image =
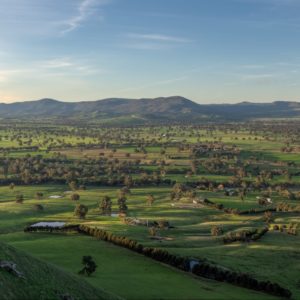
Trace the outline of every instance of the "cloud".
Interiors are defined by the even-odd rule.
[[[0,38],[1,48],[3,48],[2,43],[2,38],[4,41],[21,36],[52,36],[57,37],[57,35],[62,36],[75,30],[93,17],[99,19],[103,18],[103,14],[101,8],[105,5],[110,3],[115,0],[51,0],[47,1],[35,0],[1,0],[0,19]]]
[[[142,50],[156,50],[167,49],[175,46],[187,44],[193,42],[192,40],[183,37],[167,35],[155,33],[148,34],[132,33],[128,33],[124,36],[128,39],[127,40],[123,46],[127,48]]]
[[[159,50],[169,48],[169,46],[168,44],[145,42],[133,42],[129,43],[126,43],[124,46],[127,48],[141,50]]]
[[[36,60],[36,61],[25,62],[17,67],[15,66],[7,66],[1,69],[0,70],[0,80],[1,88],[8,84],[17,83],[23,80],[31,78],[31,79],[52,78],[60,77],[66,79],[73,78],[95,76],[105,74],[109,72],[98,66],[94,61],[80,58],[76,57],[58,57],[56,58],[52,58],[40,61]]]
[[[42,64],[43,67],[52,69],[61,68],[65,68],[74,66],[74,63],[69,60],[71,59],[67,58],[54,58],[56,59],[51,59],[44,62]]]
[[[158,34],[142,34],[130,33],[126,35],[128,36],[128,37],[133,39],[151,41],[160,42],[164,42],[183,43],[187,43],[192,42],[191,40],[180,37],[166,35]]]
[[[107,4],[111,2],[110,0],[82,0],[78,5],[76,9],[76,15],[63,22],[65,27],[61,32],[61,34],[66,34],[78,28],[84,22],[90,17],[96,13],[99,7]]]
[[[59,57],[37,62],[34,64],[41,72],[45,76],[86,76],[106,73],[108,72],[102,68],[96,67],[95,63],[90,60],[80,58],[70,57]]]

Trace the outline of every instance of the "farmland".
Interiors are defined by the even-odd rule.
[[[64,233],[24,232],[24,228],[40,221],[61,221],[70,224],[79,224],[102,229],[115,235],[129,238],[146,247],[162,249],[174,255],[191,258],[236,272],[248,274],[257,280],[274,282],[292,292],[292,299],[300,299],[299,263],[300,253],[300,239],[298,233],[300,206],[300,124],[296,121],[262,121],[236,124],[141,126],[123,128],[94,126],[86,127],[67,125],[46,125],[34,126],[30,123],[20,126],[4,122],[0,127],[0,220],[0,241],[43,261],[60,267],[65,272],[84,282],[92,288],[98,288],[126,299],[250,299],[276,299],[276,296],[216,280],[195,276],[107,242],[73,232]],[[80,277],[77,273],[80,268],[80,260],[83,255],[91,255],[99,267],[91,277]],[[245,233],[266,228],[267,232],[258,239],[251,239]],[[87,208],[87,213],[79,216],[74,215],[74,208],[80,204]],[[231,241],[237,235],[239,240]],[[105,196],[109,201],[104,203]]]

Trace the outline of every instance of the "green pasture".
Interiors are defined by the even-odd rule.
[[[219,299],[221,294],[227,299],[226,288],[229,292],[234,288],[226,285],[196,280],[187,275],[169,269],[140,256],[88,237],[73,235],[21,233],[24,227],[38,221],[65,221],[69,223],[85,223],[99,227],[123,236],[127,236],[149,246],[160,247],[180,255],[203,258],[232,269],[250,273],[256,278],[278,282],[292,290],[295,295],[299,295],[299,284],[296,274],[300,271],[299,258],[300,241],[298,236],[290,236],[284,233],[269,232],[260,240],[254,243],[246,244],[236,243],[228,245],[223,244],[220,237],[212,237],[210,233],[212,225],[220,225],[227,232],[255,227],[260,228],[265,226],[262,216],[237,216],[225,214],[212,208],[204,207],[195,208],[186,206],[191,204],[189,200],[182,199],[173,206],[169,198],[170,188],[147,188],[131,189],[131,193],[128,197],[129,216],[149,220],[167,220],[176,228],[167,230],[160,230],[159,234],[168,240],[158,241],[150,239],[147,227],[125,225],[119,217],[101,217],[97,204],[104,195],[112,196],[113,204],[113,212],[117,212],[116,198],[117,188],[105,188],[89,187],[84,191],[77,191],[80,195],[80,202],[89,207],[89,212],[85,220],[78,220],[73,214],[75,204],[70,198],[69,187],[64,185],[37,185],[35,186],[18,186],[12,191],[7,187],[0,187],[0,241],[8,243],[46,261],[59,265],[71,272],[75,273],[82,255],[89,254],[96,258],[100,266],[96,276],[88,280],[94,286],[99,285],[106,290],[119,291],[118,295],[131,299],[139,299],[142,289],[147,291],[146,295],[157,300],[162,293],[167,299],[182,299],[184,294],[189,299],[197,299],[198,293],[205,291],[205,298]],[[244,209],[258,206],[255,192],[242,201],[237,197],[228,197],[216,192],[199,192],[199,196],[207,197],[211,200],[229,207]],[[288,214],[275,214],[275,220],[280,223],[299,222],[297,218]],[[15,195],[22,192],[25,199],[23,204],[15,204]],[[156,199],[152,207],[148,206],[146,200],[147,194],[153,194]],[[34,204],[42,204],[45,211],[34,211]],[[43,192],[44,196],[42,200],[35,200],[36,191]],[[61,199],[49,199],[51,195],[63,195]],[[176,291],[170,286],[178,286],[180,282],[181,292]],[[163,272],[170,282],[161,281]],[[290,268],[282,268],[288,258]],[[213,284],[213,294],[207,290],[211,284]],[[127,285],[123,285],[121,278],[126,277]],[[246,297],[252,293],[244,292]],[[233,296],[242,294],[235,292]],[[118,285],[113,289],[117,281]]]

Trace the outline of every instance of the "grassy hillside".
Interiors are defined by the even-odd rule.
[[[93,276],[87,279],[88,283],[96,287],[102,286],[105,290],[114,291],[119,295],[130,300],[152,300],[156,299],[175,300],[187,299],[191,300],[202,299],[265,299],[276,299],[276,297],[245,289],[224,283],[214,281],[201,278],[195,278],[191,275],[161,264],[150,259],[130,251],[96,239],[87,236],[56,234],[51,235],[42,233],[34,234],[28,234],[21,232],[18,233],[3,235],[4,239],[18,249],[22,249],[29,253],[44,260],[60,266],[72,273],[76,273],[78,269],[78,263],[83,255],[91,254],[98,265],[98,269]],[[71,253],[70,255],[70,249],[77,249]]]
[[[68,273],[58,268],[32,257],[5,244],[0,243],[0,256],[1,260],[12,261],[17,265],[17,270],[23,273],[24,279],[13,275],[4,270],[0,270],[1,294],[1,300],[24,299],[45,299],[63,299],[63,297],[68,295],[74,299],[120,299],[94,287],[93,287],[83,279]]]
[[[299,298],[299,280],[297,276],[299,269],[298,259],[299,255],[299,236],[292,236],[277,232],[270,232],[259,241],[247,244],[239,243],[225,245],[219,240],[209,234],[212,225],[217,225],[221,224],[226,232],[248,227],[263,227],[262,215],[254,216],[232,216],[207,208],[196,209],[191,207],[179,207],[187,203],[183,200],[178,202],[178,207],[171,208],[168,195],[171,188],[163,187],[132,189],[128,203],[131,216],[137,216],[144,219],[166,219],[178,228],[170,230],[162,230],[160,235],[169,237],[170,240],[161,242],[150,239],[147,228],[140,226],[127,226],[118,218],[100,216],[97,203],[104,195],[108,195],[114,200],[113,211],[117,211],[116,196],[117,188],[101,188],[89,187],[84,191],[79,191],[81,202],[89,206],[89,213],[84,221],[78,220],[73,214],[74,204],[67,195],[61,199],[49,199],[50,195],[61,194],[69,187],[62,185],[40,185],[38,186],[17,186],[15,191],[10,191],[8,187],[0,187],[0,240],[8,243],[33,255],[67,269],[73,273],[77,273],[82,255],[92,255],[99,266],[96,274],[88,281],[109,291],[117,290],[119,295],[129,299],[138,298],[142,291],[137,288],[137,283],[150,295],[154,293],[154,298],[159,299],[161,295],[168,295],[168,298],[179,299],[187,295],[196,296],[201,288],[197,283],[189,283],[190,277],[179,275],[155,264],[154,271],[149,267],[154,263],[149,260],[110,245],[90,238],[76,235],[68,235],[26,234],[21,231],[26,225],[43,220],[66,221],[72,223],[82,222],[102,227],[119,235],[125,235],[138,241],[147,246],[164,248],[169,251],[181,255],[201,258],[205,257],[229,268],[252,274],[255,278],[277,282],[290,289]],[[203,196],[229,207],[242,208],[258,207],[256,199],[257,193],[252,193],[248,195],[246,200],[242,202],[237,196],[228,198],[217,192],[201,192]],[[299,222],[294,214],[277,213],[274,217],[274,222],[286,223]],[[157,200],[152,207],[146,206],[145,199],[148,194],[153,194]],[[14,202],[15,196],[20,191],[25,197],[24,204],[19,205]],[[178,292],[167,287],[180,284],[183,295],[177,298]],[[42,200],[34,200],[34,195],[37,190],[43,192],[46,197]],[[33,210],[34,203],[42,203],[45,209],[41,212]],[[166,284],[155,274],[161,274],[165,272],[170,284]],[[230,286],[230,290],[240,295],[242,288],[237,292],[236,287]],[[215,283],[213,295],[220,297]],[[124,285],[122,281],[125,277],[128,284]],[[289,261],[289,267],[285,269],[286,261]],[[280,201],[279,197],[274,197],[274,201]],[[153,292],[152,284],[158,288]],[[252,291],[242,291],[247,295]],[[72,255],[68,254],[71,248]],[[118,269],[116,273],[116,260]]]

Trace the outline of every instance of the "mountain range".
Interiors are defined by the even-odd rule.
[[[300,102],[277,101],[270,103],[261,103],[243,102],[235,104],[199,104],[180,96],[168,97],[134,99],[112,98],[94,101],[70,102],[64,102],[48,98],[34,101],[17,102],[8,104],[0,103],[0,119],[7,119],[21,120],[26,119],[51,119],[76,120],[85,120],[90,122],[117,123],[136,123],[175,122],[188,121],[192,122],[212,120],[229,121],[241,121],[266,118],[296,118],[300,117]]]

